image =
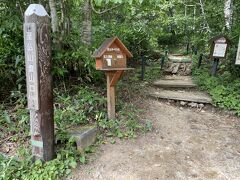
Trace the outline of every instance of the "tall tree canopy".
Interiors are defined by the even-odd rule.
[[[51,17],[54,47],[54,74],[57,78],[78,75],[83,79],[93,80],[96,72],[94,70],[94,61],[90,56],[91,52],[107,37],[118,35],[124,41],[137,59],[141,53],[152,55],[151,51],[159,50],[162,46],[158,45],[185,44],[189,42],[203,49],[207,48],[209,38],[215,35],[222,34],[228,35],[232,41],[233,45],[237,45],[238,38],[240,31],[239,24],[240,18],[238,15],[240,8],[240,2],[235,0],[206,1],[202,0],[192,0],[188,1],[174,0],[73,0],[40,0],[36,1],[32,0],[5,0],[0,2],[1,9],[0,14],[0,81],[7,87],[3,89],[21,88],[24,84],[24,77],[23,34],[22,29],[24,12],[30,3],[42,3]]]

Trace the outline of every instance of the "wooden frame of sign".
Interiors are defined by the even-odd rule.
[[[114,37],[106,40],[103,43],[93,54],[92,57],[96,58],[96,69],[99,70],[104,71],[106,75],[107,83],[107,96],[108,118],[111,119],[115,119],[115,97],[116,85],[119,80],[123,74],[125,70],[133,70],[133,68],[127,68],[127,58],[129,58],[133,57],[131,53],[130,52],[120,40],[118,37]]]
[[[210,54],[211,59],[218,58],[218,59],[222,59],[226,58],[227,53],[229,46],[230,42],[228,38],[227,37],[223,35],[220,35],[215,37],[210,40],[211,45]]]

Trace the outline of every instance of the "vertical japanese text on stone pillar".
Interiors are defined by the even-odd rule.
[[[26,70],[27,88],[28,108],[28,109],[35,110],[39,110],[39,96],[38,69],[38,57],[36,37],[37,35],[36,28],[36,24],[34,23],[25,23],[24,26],[24,36],[25,56]]]

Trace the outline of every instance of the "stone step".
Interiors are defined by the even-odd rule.
[[[161,99],[165,99],[181,101],[193,102],[198,103],[211,104],[212,102],[212,100],[210,96],[204,93],[196,91],[197,92],[182,91],[178,91],[162,90],[158,91],[156,90],[149,93],[150,98],[151,97]]]
[[[176,76],[170,77],[172,76],[168,76],[164,78],[165,79],[155,81],[153,84],[155,86],[163,88],[194,88],[198,86],[192,81],[192,79],[188,76]]]
[[[161,79],[166,80],[177,80],[188,81],[188,80],[192,81],[192,77],[191,76],[187,76],[173,75],[167,75],[165,76]]]

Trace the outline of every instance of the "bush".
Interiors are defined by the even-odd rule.
[[[163,45],[177,45],[181,43],[182,42],[183,42],[184,35],[180,34],[172,35],[174,34],[164,34],[158,37],[158,43],[160,46]]]
[[[210,67],[209,66],[202,69],[194,69],[193,73],[194,77],[196,80],[201,89],[206,90],[207,90],[212,97],[215,105],[221,108],[223,108],[229,110],[234,110],[239,117],[240,115],[240,96],[239,92],[240,86],[240,80],[233,76],[232,75],[231,73],[226,70],[225,70],[223,74],[218,74],[217,77],[211,77],[209,71]]]

